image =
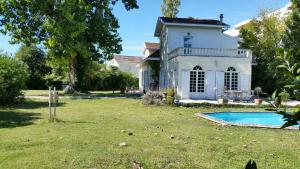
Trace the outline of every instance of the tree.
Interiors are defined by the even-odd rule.
[[[300,61],[300,17],[300,1],[298,0],[291,0],[292,4],[292,13],[291,13],[286,21],[286,25],[287,29],[286,28],[284,39],[283,37],[284,50],[290,52],[293,57],[292,58],[292,63],[299,63]]]
[[[51,71],[49,67],[47,66],[46,65],[46,55],[44,51],[36,46],[28,46],[22,45],[16,54],[16,58],[17,58],[22,61],[28,66],[29,74],[29,78],[26,83],[28,89],[45,89],[46,87],[46,80],[44,79],[46,74],[47,74]]]
[[[25,83],[27,79],[28,75],[27,70],[27,66],[22,62],[13,57],[7,56],[4,54],[0,54],[0,104],[10,104],[16,101],[17,101],[19,96],[22,95],[21,90],[25,88],[26,87]]]
[[[292,91],[292,97],[296,98],[300,98],[300,64],[300,36],[299,38],[300,30],[300,0],[292,0],[292,12],[286,21],[286,28],[285,35],[283,39],[283,48],[279,50],[277,59],[279,63],[277,67],[284,72],[284,80],[290,84],[285,86],[288,90]],[[293,109],[292,113],[288,113],[285,109],[281,109],[279,104],[277,112],[283,115],[286,122],[282,127],[283,128],[295,125],[299,125],[299,131],[300,129],[300,105],[298,105]],[[280,96],[277,96],[277,99],[280,98]]]
[[[241,29],[240,37],[242,40],[239,47],[244,48],[251,49],[255,58],[256,56],[257,65],[253,67],[252,87],[256,87],[259,86],[263,88],[267,93],[271,93],[279,87],[277,86],[283,86],[282,81],[277,78],[281,77],[275,75],[281,72],[280,71],[276,72],[276,64],[274,64],[277,49],[281,46],[281,42],[285,31],[285,26],[284,22],[275,15],[270,16],[267,11],[262,11],[260,15],[259,19],[254,19],[248,24]]]
[[[176,18],[176,17],[179,12],[178,7],[179,9],[180,4],[180,0],[162,0],[161,10],[162,14],[166,17]]]
[[[119,27],[118,21],[112,12],[114,6],[118,0],[67,0],[63,1],[43,0],[32,0],[6,1],[2,0],[0,3],[0,31],[11,36],[11,43],[23,43],[27,45],[36,44],[42,44],[51,52],[53,57],[57,60],[68,63],[69,73],[69,82],[71,86],[75,86],[75,83],[83,78],[78,78],[78,66],[82,64],[79,60],[93,60],[97,61],[105,59],[110,59],[114,53],[118,53],[122,50],[121,43],[121,39],[117,31]],[[136,0],[121,0],[127,10],[138,8]]]

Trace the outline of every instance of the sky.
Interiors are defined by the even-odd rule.
[[[113,12],[119,21],[120,27],[118,31],[122,40],[122,44],[123,50],[120,54],[134,56],[141,56],[143,55],[142,51],[144,42],[158,42],[158,38],[154,37],[154,31],[158,17],[161,16],[160,6],[162,0],[137,0],[140,9],[133,9],[135,10],[126,11],[120,0],[114,8]],[[177,17],[191,17],[205,19],[219,19],[220,13],[224,14],[224,22],[232,26],[242,21],[256,17],[261,9],[278,9],[284,7],[290,0],[181,0],[181,5]],[[9,44],[10,37],[0,34],[0,50],[13,54],[17,51],[20,45],[13,45]]]

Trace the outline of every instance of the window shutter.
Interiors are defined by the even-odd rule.
[[[220,72],[216,72],[216,81],[217,95],[219,96],[223,95],[224,89],[224,80],[225,72],[219,71]]]
[[[183,70],[182,72],[181,85],[182,83],[181,90],[181,98],[184,99],[189,99],[190,95],[189,97],[189,89],[190,83],[189,85],[190,79],[189,80],[190,76],[190,72],[187,70]]]
[[[140,90],[143,90],[143,72],[141,68],[139,71],[139,86]]]
[[[244,74],[240,74],[240,87],[242,91],[249,91],[251,90],[250,79],[250,75]]]

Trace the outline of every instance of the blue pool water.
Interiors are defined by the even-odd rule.
[[[283,119],[283,116],[279,114],[270,112],[219,112],[221,113],[216,113],[206,114],[207,116],[212,117],[216,119],[221,120],[235,124],[252,125],[260,125],[273,126],[280,127],[285,123]]]

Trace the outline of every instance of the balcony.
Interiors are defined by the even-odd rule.
[[[225,49],[207,48],[176,48],[176,49],[169,53],[169,59],[171,59],[178,56],[194,56],[213,57],[228,57],[243,58],[247,58],[251,59],[252,56],[251,51],[252,50],[242,49]]]

